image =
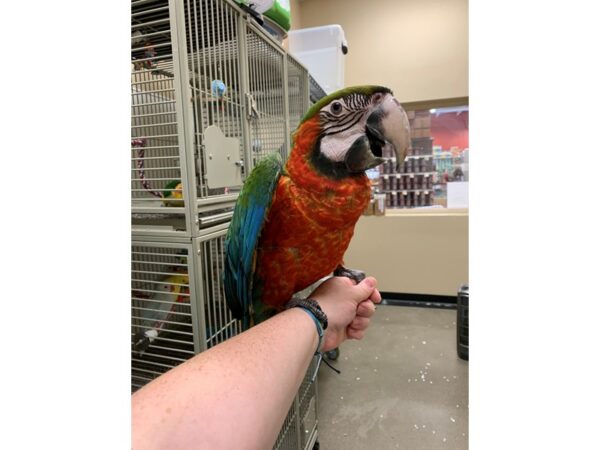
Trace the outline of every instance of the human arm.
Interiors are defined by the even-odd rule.
[[[161,448],[230,449],[271,449],[318,345],[318,337],[313,319],[301,308],[292,308],[198,355],[158,378],[135,393],[132,398],[132,445],[134,449]],[[334,349],[347,337],[361,339],[374,311],[374,303],[381,301],[375,279],[369,277],[356,286],[346,278],[336,278],[325,281],[310,297],[316,300],[328,316],[329,326],[325,333],[323,350]]]

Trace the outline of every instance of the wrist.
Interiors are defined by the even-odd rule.
[[[293,309],[298,309],[303,311],[311,320],[314,324],[318,339],[318,342],[316,347],[315,354],[320,353],[323,346],[325,333],[320,321],[311,310],[302,306],[298,305]]]
[[[312,384],[315,381],[323,356],[322,350],[325,339],[325,333],[320,322],[311,311],[300,306],[296,306],[287,309],[285,312],[289,314],[295,314],[303,318],[302,323],[309,324],[308,326],[311,331],[312,341],[311,349],[317,347],[313,354],[313,358],[317,357],[317,363],[313,373],[310,379]]]
[[[326,330],[328,326],[328,318],[318,302],[312,298],[308,298],[304,299],[293,299],[286,304],[286,310],[294,307],[301,307],[311,313],[312,317],[319,321],[322,328],[322,330]]]

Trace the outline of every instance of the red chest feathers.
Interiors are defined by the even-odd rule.
[[[256,279],[262,287],[262,302],[271,305],[281,305],[288,301],[293,293],[303,289],[314,282],[330,273],[340,264],[353,234],[355,224],[369,202],[370,190],[368,179],[359,177],[351,183],[343,183],[334,189],[308,190],[300,188],[285,174],[280,179],[268,217],[259,242],[257,253]]]

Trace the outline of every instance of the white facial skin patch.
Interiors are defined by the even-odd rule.
[[[362,135],[364,135],[364,128],[366,124],[366,118],[360,121],[356,126],[344,132],[333,135],[325,136],[321,141],[321,146],[320,144],[321,151],[329,160],[339,162],[344,161],[346,154],[353,143],[357,139]]]
[[[371,109],[370,107],[361,113],[362,115],[359,121],[347,130],[334,134],[324,136],[321,140],[320,146],[321,152],[328,159],[332,161],[339,162],[344,161],[347,152],[356,139],[365,134],[366,120]],[[348,112],[343,100],[339,99],[331,103],[321,110],[331,112],[332,105],[337,102],[342,104],[344,108],[343,114]]]

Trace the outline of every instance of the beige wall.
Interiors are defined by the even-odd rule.
[[[399,101],[404,103],[468,97],[468,0],[292,0],[291,4],[293,28],[340,24],[344,30],[349,47],[349,52],[346,57],[345,76],[346,85],[379,84],[391,87]]]
[[[405,210],[396,215],[380,216],[362,216],[356,226],[355,233],[344,259],[346,267],[364,270],[367,274],[375,276],[378,280],[380,290],[390,292],[455,296],[460,285],[468,282],[468,213],[464,210],[425,212],[409,212]]]
[[[297,29],[302,28],[301,19],[301,12],[300,8],[301,0],[290,0],[290,5],[291,28],[292,29]]]

